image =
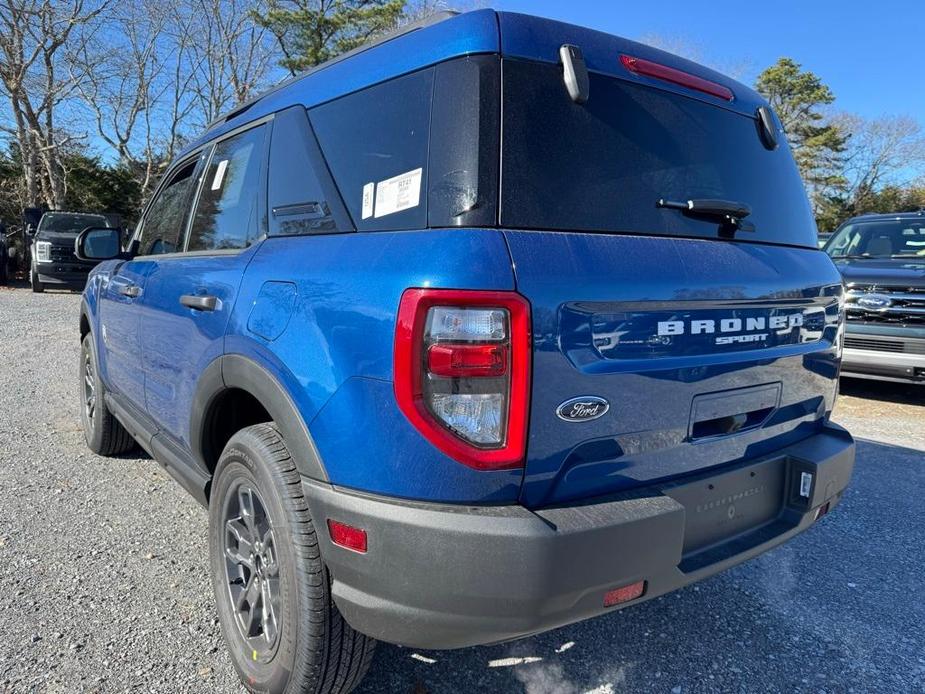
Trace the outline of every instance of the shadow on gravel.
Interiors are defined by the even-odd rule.
[[[902,404],[917,405],[925,407],[925,382],[921,385],[906,384],[895,382],[879,381],[847,377],[840,378],[839,389],[840,394],[855,397]]]
[[[925,691],[925,662],[921,645],[925,640],[925,577],[920,569],[925,543],[920,523],[920,495],[912,491],[925,489],[925,452],[860,440],[853,483],[840,506],[807,532],[767,554],[706,581],[636,607],[509,644],[445,652],[413,650],[381,644],[369,676],[357,692],[431,693],[483,691],[546,694],[640,692]]]

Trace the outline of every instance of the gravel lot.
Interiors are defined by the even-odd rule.
[[[530,693],[613,692],[824,692],[925,692],[925,540],[921,498],[925,483],[925,389],[847,382],[835,416],[860,438],[854,483],[840,509],[808,533],[762,557],[701,584],[632,609],[511,644],[449,652],[418,652],[382,645],[361,692],[426,692],[525,691]],[[239,692],[217,625],[207,571],[205,512],[149,459],[102,459],[87,452],[80,432],[76,397],[77,295],[0,289],[0,530],[0,692]]]

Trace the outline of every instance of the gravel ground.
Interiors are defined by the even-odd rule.
[[[925,486],[925,390],[855,381],[847,384],[835,416],[860,438],[854,483],[838,511],[804,535],[766,555],[715,578],[638,607],[511,644],[449,652],[421,652],[382,645],[361,692],[412,692],[526,691],[531,694],[586,692],[925,692],[925,535],[922,531],[921,493]],[[77,295],[0,289],[0,351],[5,365],[0,374],[0,616],[0,692],[240,692],[217,626],[207,572],[205,512],[149,459],[102,459],[87,452],[79,428],[75,385]]]

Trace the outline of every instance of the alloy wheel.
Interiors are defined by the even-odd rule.
[[[248,482],[242,482],[229,492],[225,503],[222,548],[225,561],[225,577],[232,610],[239,633],[248,645],[252,659],[256,661],[265,661],[273,655],[279,639],[281,622],[279,564],[272,524],[260,495]]]
[[[85,412],[88,423],[92,429],[92,427],[96,413],[96,400],[95,371],[92,356],[89,350],[84,350],[84,394]]]

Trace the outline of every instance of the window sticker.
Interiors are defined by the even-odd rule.
[[[224,177],[229,161],[226,159],[219,162],[213,181],[211,185],[211,190],[215,191],[220,189],[222,185]]]
[[[374,216],[378,218],[418,206],[420,202],[420,194],[423,168],[419,168],[379,182],[376,187],[375,211]]]
[[[362,219],[366,219],[373,215],[374,203],[375,183],[369,182],[363,186],[362,209]]]

